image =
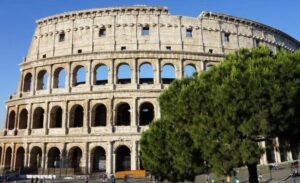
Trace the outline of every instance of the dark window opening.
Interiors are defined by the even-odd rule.
[[[96,106],[93,111],[93,114],[92,127],[102,126],[106,126],[107,109],[106,109],[105,105],[101,104],[100,104]]]
[[[79,105],[77,105],[73,107],[71,111],[71,115],[70,124],[70,128],[76,128],[81,127],[83,126],[84,112],[83,107]]]
[[[50,118],[50,128],[61,128],[62,126],[62,108],[57,106],[55,107],[53,107],[52,111],[51,109]]]
[[[35,109],[33,116],[33,127],[31,128],[35,129],[38,129],[43,128],[44,116],[44,109],[41,108],[41,107],[37,107],[39,108]]]
[[[93,163],[92,168],[93,172],[105,172],[106,168],[106,156],[105,151],[102,147],[98,146],[93,149],[91,157],[92,157],[91,162]]]
[[[101,28],[99,31],[99,35],[98,33],[99,37],[105,37],[106,35],[106,28]]]
[[[19,125],[19,129],[25,129],[27,128],[28,118],[28,111],[25,109],[23,109],[20,114]]]
[[[16,115],[14,111],[12,111],[11,113],[10,111],[8,125],[8,129],[10,130],[14,129],[15,123],[15,115]]]
[[[208,53],[209,51],[209,53],[213,53],[213,49],[209,49]]]
[[[74,172],[79,173],[81,172],[80,165],[81,160],[82,156],[82,152],[80,148],[78,147],[74,147],[69,151],[68,158],[68,167],[70,168],[74,168]]]
[[[187,38],[191,38],[192,36],[192,29],[186,29],[186,36]]]
[[[131,164],[130,149],[128,147],[124,146],[120,146],[116,151],[116,171],[122,171],[131,170]]]
[[[27,92],[31,91],[32,85],[32,77],[31,73],[27,73],[24,79],[23,91],[26,92]]]
[[[171,51],[171,46],[166,46],[166,50],[169,51]]]
[[[139,115],[140,119],[139,117],[139,122],[141,126],[148,125],[153,121],[154,117],[154,108],[152,104],[150,103],[143,103],[140,108]]]
[[[45,54],[41,56],[43,57],[41,58],[47,58],[46,54]]]
[[[260,40],[256,39],[255,40],[256,47],[257,46],[261,45],[260,44]]]
[[[61,42],[65,41],[65,33],[63,32],[62,31],[59,35],[59,42]]]
[[[29,160],[30,164],[30,169],[31,169],[35,172],[33,173],[37,173],[39,167],[40,168],[42,163],[41,159],[42,161],[42,151],[40,147],[34,146],[36,147],[33,147],[30,153],[30,162]]]
[[[145,36],[149,35],[149,27],[147,26],[145,27],[143,27],[142,30],[142,35]]]
[[[11,167],[12,155],[12,151],[11,147],[8,147],[5,152],[5,158],[4,169],[10,169]]]
[[[16,162],[15,166],[16,170],[20,170],[19,171],[23,169],[24,168],[25,152],[24,148],[23,147],[19,147],[17,150],[15,164]]]
[[[230,34],[228,33],[224,33],[224,40],[225,42],[229,42],[230,40]]]
[[[78,54],[82,53],[82,49],[78,49],[77,52]]]
[[[121,51],[125,51],[126,50],[126,46],[122,46],[121,49]]]
[[[60,150],[57,148],[56,147],[53,147],[49,150],[48,155],[48,163],[47,167],[50,168],[59,168],[60,166]]]
[[[129,104],[125,103],[118,105],[117,114],[116,125],[119,126],[129,126],[130,124],[130,108]]]
[[[65,88],[65,76],[66,78],[65,70],[63,68],[59,68],[55,70],[54,75],[53,88]]]

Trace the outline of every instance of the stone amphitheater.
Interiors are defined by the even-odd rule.
[[[45,174],[57,174],[57,171],[65,171],[71,174],[91,174],[97,172],[113,173],[118,171],[143,169],[140,159],[140,148],[139,141],[141,133],[148,128],[150,122],[160,117],[158,98],[161,92],[176,78],[188,77],[195,71],[202,72],[219,63],[223,59],[225,54],[240,48],[252,48],[262,44],[267,45],[275,54],[278,49],[294,50],[299,48],[300,44],[297,40],[275,28],[250,20],[223,14],[210,12],[203,12],[197,17],[192,17],[171,15],[166,7],[135,6],[93,9],[63,13],[38,20],[28,53],[20,65],[20,76],[19,85],[15,95],[10,96],[6,104],[7,109],[5,126],[0,138],[0,163],[2,170],[26,170],[32,173]],[[281,151],[275,148],[268,151],[261,159],[261,164],[288,161],[298,158],[299,152]],[[280,140],[275,139],[275,143],[280,147]]]

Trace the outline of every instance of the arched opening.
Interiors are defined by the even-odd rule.
[[[9,115],[8,125],[8,129],[11,130],[13,130],[15,125],[15,115],[16,115],[14,111],[11,111]]]
[[[27,127],[28,117],[28,113],[27,109],[22,109],[20,113],[19,120],[19,129],[26,129]]]
[[[131,69],[129,65],[127,64],[121,64],[116,68],[118,68],[117,71],[117,83],[120,84],[130,84],[131,82]]]
[[[107,110],[105,105],[103,104],[99,104],[95,106],[92,112],[92,127],[102,126],[106,126],[107,114]]]
[[[94,79],[95,83],[93,84],[98,85],[104,85],[108,83],[108,69],[106,65],[98,65],[95,70],[94,74],[95,78]]]
[[[23,90],[24,92],[28,92],[31,91],[32,85],[32,74],[31,73],[27,73],[24,79]]]
[[[142,84],[153,84],[153,70],[152,65],[148,63],[145,63],[141,65],[140,68],[140,74],[139,83]]]
[[[131,170],[131,161],[130,150],[127,146],[121,145],[123,146],[118,147],[116,151],[116,171],[122,171]]]
[[[30,153],[30,167],[33,172],[37,172],[38,168],[41,168],[42,156],[42,149],[40,147],[34,146],[36,147],[33,147]]]
[[[129,126],[130,124],[130,108],[129,104],[125,103],[120,104],[117,108],[117,114],[116,125],[119,126]]]
[[[50,168],[59,168],[60,166],[60,150],[56,147],[52,147],[48,152],[48,163],[47,167]]]
[[[47,85],[48,75],[46,70],[42,70],[38,73],[37,82],[37,90],[45,90],[47,89]]]
[[[16,163],[15,161],[16,165],[15,166],[16,170],[22,170],[24,167],[25,162],[24,164],[25,156],[25,151],[23,147],[19,147],[17,150],[16,157]]]
[[[82,153],[81,149],[78,147],[74,147],[70,149],[68,155],[68,167],[70,168],[74,168],[75,173],[76,172],[80,172],[80,167],[81,163]]]
[[[65,74],[65,70],[62,68],[57,68],[54,73],[53,88],[65,88],[65,79],[66,75]]]
[[[61,128],[62,126],[62,108],[58,106],[56,106],[52,108],[50,114],[50,128]]]
[[[80,105],[76,105],[72,107],[70,117],[70,122],[69,127],[72,128],[82,127],[83,125],[84,114],[84,110],[82,106]]]
[[[204,70],[207,71],[211,69],[213,67],[215,67],[213,65],[209,64],[207,66],[206,64]]]
[[[297,145],[291,145],[291,149],[292,159],[294,160],[298,160],[299,158],[299,146]]]
[[[43,128],[44,116],[44,109],[40,107],[39,107],[35,109],[33,115],[33,124],[32,128],[35,129]]]
[[[165,84],[170,84],[175,78],[175,70],[173,65],[169,64],[165,64],[162,68],[162,74],[161,79],[162,77],[162,83]]]
[[[267,159],[268,163],[275,163],[275,156],[274,149],[275,151],[274,147],[273,142],[272,140],[267,140],[266,143],[266,151]]]
[[[187,64],[186,66],[185,64],[184,71],[184,77],[188,78],[186,77],[192,77],[193,75],[196,71],[196,70],[195,66],[191,64]]]
[[[141,126],[145,125],[149,125],[151,121],[152,122],[154,118],[154,107],[151,103],[147,102],[145,103],[144,103],[140,106],[139,115],[139,123]]]
[[[73,86],[76,86],[81,85],[86,83],[86,79],[85,75],[86,75],[85,67],[81,66],[77,66],[74,70],[73,75]]]
[[[6,149],[5,156],[5,164],[3,165],[5,165],[4,169],[9,170],[11,167],[12,154],[12,150],[11,147],[9,147]]]
[[[92,170],[92,172],[105,172],[106,170],[106,155],[105,150],[100,146],[98,146],[94,148],[91,153]]]

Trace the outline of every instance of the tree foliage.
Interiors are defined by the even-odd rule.
[[[208,161],[214,172],[224,175],[229,175],[234,168],[244,165],[248,166],[250,177],[250,182],[257,182],[257,177],[256,166],[259,161],[261,156],[264,151],[259,144],[260,141],[267,140],[277,137],[284,141],[294,144],[298,143],[300,131],[300,104],[300,51],[291,53],[283,51],[275,55],[267,47],[259,47],[251,50],[246,49],[242,49],[228,55],[222,63],[206,72],[195,74],[191,79],[175,80],[168,89],[164,91],[160,97],[160,105],[162,117],[162,121],[173,127],[173,131],[186,133],[193,140],[191,148],[198,150],[204,159]],[[172,141],[172,135],[168,141]],[[153,126],[150,126],[150,131]]]

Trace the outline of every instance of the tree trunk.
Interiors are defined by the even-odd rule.
[[[257,164],[248,164],[247,167],[248,167],[249,179],[249,183],[259,183],[258,179],[257,168]]]

